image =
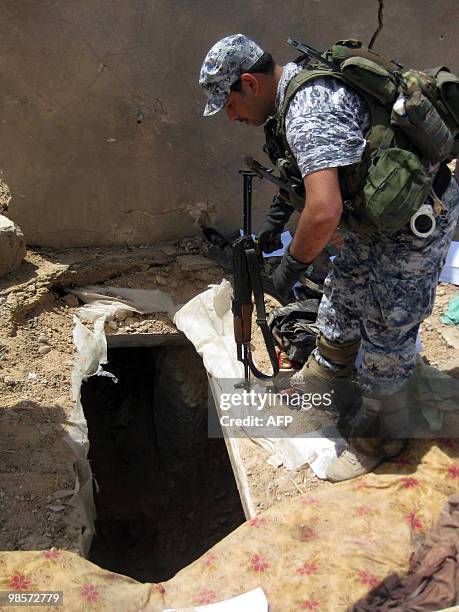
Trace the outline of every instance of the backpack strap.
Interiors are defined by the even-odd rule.
[[[315,69],[309,69],[305,68],[298,72],[289,82],[285,91],[282,107],[278,113],[277,118],[277,135],[283,139],[284,143],[288,146],[286,139],[285,128],[285,120],[291,102],[298,91],[307,83],[317,78],[326,77],[332,77],[337,78],[343,81],[342,75],[338,72],[334,71],[326,67]]]

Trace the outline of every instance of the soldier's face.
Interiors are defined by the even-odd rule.
[[[254,81],[246,81],[242,80],[242,92],[230,91],[224,109],[228,117],[232,121],[236,121],[256,126],[263,125],[270,113],[268,107],[266,94],[262,88],[256,86],[252,86]]]

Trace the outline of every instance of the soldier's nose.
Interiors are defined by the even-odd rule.
[[[237,114],[233,109],[226,107],[225,110],[228,117],[231,121],[233,121],[237,119]]]

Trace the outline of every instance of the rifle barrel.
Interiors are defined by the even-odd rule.
[[[335,67],[334,63],[325,57],[319,52],[311,47],[300,42],[290,37],[287,40],[287,44],[298,50],[305,55],[326,64],[334,69]]]
[[[265,178],[273,183],[277,186],[285,189],[285,183],[277,176],[272,174],[270,170],[261,164],[252,157],[246,157],[245,160],[246,165],[260,178]]]

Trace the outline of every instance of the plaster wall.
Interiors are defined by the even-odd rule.
[[[379,8],[384,24],[374,47],[406,65],[424,68],[442,63],[459,72],[458,36],[459,6],[456,0],[346,0],[234,0],[219,3],[205,0],[0,0],[0,70],[2,87],[0,97],[0,172],[11,188],[10,217],[22,227],[28,244],[57,247],[88,245],[143,244],[194,235],[198,230],[197,217],[228,234],[241,224],[241,181],[237,171],[248,153],[261,159],[262,130],[228,122],[223,112],[211,118],[201,117],[205,99],[196,81],[205,52],[221,36],[240,31],[252,36],[282,64],[296,55],[284,43],[289,34],[321,49],[342,38],[359,38],[368,43],[377,26]],[[255,187],[255,223],[260,221],[274,191],[263,183]]]

